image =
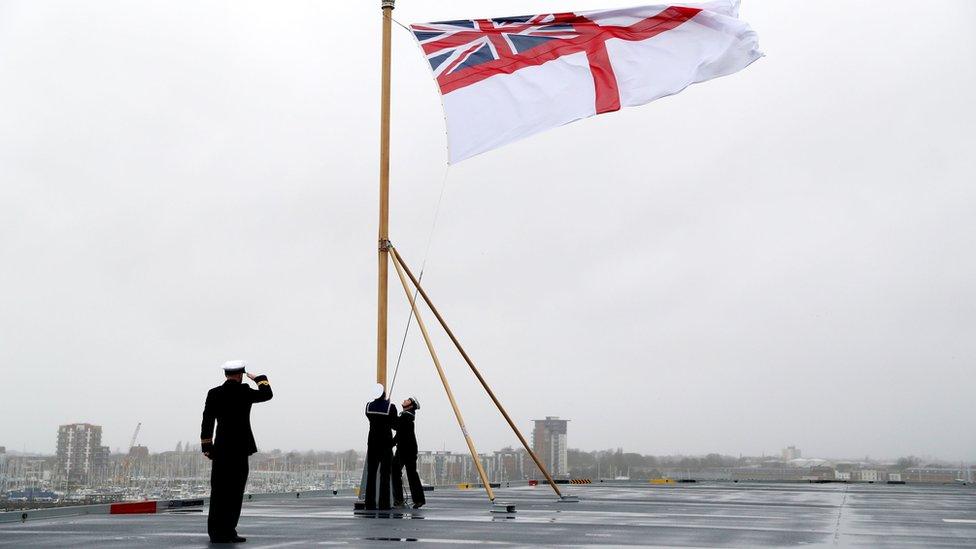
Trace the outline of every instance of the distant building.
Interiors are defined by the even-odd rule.
[[[782,460],[787,462],[796,459],[802,458],[802,454],[801,450],[792,445],[783,449],[781,454],[782,456]]]
[[[130,460],[147,460],[149,457],[149,449],[145,446],[137,445],[130,448],[128,456],[129,456]]]
[[[113,466],[115,470],[121,472],[122,475],[129,478],[145,476],[150,460],[150,453],[147,446],[138,445],[130,447],[128,454],[122,457],[120,461],[120,467]]]
[[[523,450],[503,449],[496,452],[487,460],[491,465],[489,476],[490,481],[495,482],[501,482],[515,480],[521,480],[526,478],[524,467],[525,452]]]
[[[789,480],[801,480],[807,470],[801,468],[788,466],[776,461],[758,464],[749,466],[737,467],[731,469],[731,477],[737,480],[756,481]]]
[[[838,461],[834,464],[836,471],[850,473],[857,469],[861,468],[861,464],[854,462],[842,461]]]
[[[85,423],[61,425],[58,430],[57,449],[57,473],[62,480],[74,485],[91,485],[98,482],[105,474],[108,464],[109,448],[101,445],[102,427]]]
[[[419,451],[418,456],[418,472],[424,484],[439,485],[455,483],[465,479],[466,461],[470,462],[470,456],[465,460],[465,456],[447,451]]]
[[[864,482],[877,482],[881,480],[881,476],[879,472],[880,471],[868,469],[864,469],[853,472],[852,477],[853,480]]]
[[[833,480],[837,480],[835,474],[833,467],[826,465],[815,465],[810,467],[805,477],[806,480],[822,481]]]
[[[560,419],[556,416],[548,416],[543,420],[535,420],[535,426],[533,432],[533,450],[549,471],[553,477],[568,477],[568,469],[567,425],[569,420]]]
[[[476,467],[470,455],[466,453],[458,454],[448,451],[419,451],[418,456],[418,472],[424,484],[433,485],[443,485],[459,483],[480,483],[481,480]],[[490,454],[480,454],[479,459],[484,469],[489,482],[501,482],[513,480],[521,480],[525,478],[523,452],[519,450],[504,449]]]
[[[973,477],[973,473],[971,469],[963,468],[939,467],[914,467],[903,470],[902,481],[914,482],[950,483],[958,481],[972,482]]]
[[[8,473],[7,458],[5,450],[5,447],[0,446],[0,494],[1,494],[7,491],[8,479]]]

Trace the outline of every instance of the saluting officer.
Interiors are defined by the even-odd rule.
[[[387,399],[383,385],[378,383],[374,387],[374,399],[366,404],[365,414],[369,422],[369,430],[366,460],[367,472],[365,499],[365,508],[371,510],[391,510],[390,493],[393,438],[392,430],[396,427],[397,413],[397,407]],[[379,472],[379,496],[377,502],[377,468]]]
[[[405,505],[402,477],[401,471],[405,468],[414,509],[418,509],[425,504],[425,496],[420,478],[417,470],[418,446],[415,431],[416,412],[420,407],[419,402],[414,396],[402,401],[403,410],[398,418],[397,431],[394,441],[396,446],[396,452],[393,462],[393,489],[395,505],[401,507]]]
[[[248,456],[255,453],[257,449],[250,424],[249,416],[252,404],[270,400],[273,396],[271,387],[266,376],[247,373],[245,360],[228,361],[222,366],[226,380],[223,384],[210,390],[207,395],[203,416],[201,434],[202,451],[212,461],[211,496],[208,523],[208,533],[213,543],[237,543],[247,541],[238,535],[236,529],[240,516],[243,496],[248,474]],[[256,390],[242,383],[244,374],[258,385]],[[216,421],[216,438],[213,432]]]

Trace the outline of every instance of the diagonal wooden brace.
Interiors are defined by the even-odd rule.
[[[472,440],[468,433],[462,416],[433,345],[426,327],[420,315],[403,270],[402,266],[395,255],[393,255],[393,262],[398,274],[411,307],[414,316],[420,329],[429,352],[452,407],[458,423],[471,454],[472,458],[490,501],[494,502],[495,496]],[[390,250],[396,251],[391,245]]]
[[[523,435],[496,396],[479,371],[431,300],[426,292],[403,261],[396,248],[392,247],[390,249],[392,260],[399,273],[402,268],[441,325],[467,364],[513,431],[529,455],[543,474],[558,497],[564,497],[545,466],[531,448]],[[413,304],[413,298],[408,289],[408,294]]]

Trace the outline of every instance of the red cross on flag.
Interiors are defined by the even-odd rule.
[[[689,85],[737,72],[761,57],[756,33],[738,18],[738,0],[725,0],[696,5],[661,5],[603,11],[555,13],[503,18],[445,21],[410,26],[429,62],[441,91],[447,122],[449,162],[454,163],[536,133],[586,117],[638,105],[679,92]]]

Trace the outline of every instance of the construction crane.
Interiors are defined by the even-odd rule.
[[[131,455],[132,449],[135,446],[139,432],[141,428],[141,422],[139,422],[131,438],[129,446],[128,454]]]
[[[141,428],[141,422],[139,422],[136,427],[132,436],[125,456],[122,460],[122,467],[120,473],[116,479],[116,484],[119,485],[123,483],[128,486],[130,479],[130,474],[132,459],[132,451],[136,444],[137,438]]]

